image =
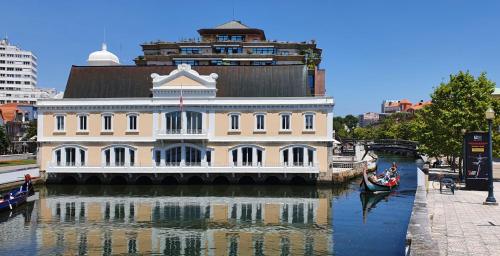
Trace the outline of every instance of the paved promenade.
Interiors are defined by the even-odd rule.
[[[429,187],[429,192],[427,195],[427,204],[431,225],[431,233],[432,239],[438,243],[439,247],[440,255],[500,255],[500,206],[487,206],[482,204],[487,196],[487,191],[475,191],[459,190],[455,191],[455,196],[448,191],[440,195],[439,189],[434,189],[430,180]],[[495,194],[498,201],[500,198],[500,182],[495,182]]]

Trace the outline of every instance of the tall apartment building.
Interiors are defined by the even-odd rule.
[[[175,42],[160,41],[141,44],[144,55],[137,57],[134,61],[139,66],[188,64],[192,66],[234,66],[291,65],[305,65],[307,74],[307,83],[310,95],[325,95],[324,79],[326,70],[319,69],[322,50],[317,48],[315,40],[299,42],[287,42],[267,39],[264,30],[249,27],[238,21],[233,20],[216,27],[199,29],[200,38],[192,39],[186,39]]]
[[[55,89],[45,89],[37,88],[37,58],[32,52],[20,49],[19,47],[10,44],[6,38],[0,41],[0,104],[11,103],[16,103],[35,104],[37,99],[53,97],[56,93]]]

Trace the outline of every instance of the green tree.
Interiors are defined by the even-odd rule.
[[[485,130],[487,126],[484,114],[488,107],[494,107],[496,112],[500,110],[492,96],[495,87],[495,83],[487,79],[486,74],[482,73],[476,78],[468,72],[464,72],[460,71],[457,75],[450,75],[450,80],[446,83],[441,83],[431,95],[432,104],[424,109],[419,117],[423,125],[419,140],[427,154],[432,156],[443,155],[451,157],[453,162],[457,157],[462,158],[462,129],[469,131]]]
[[[353,130],[358,126],[359,120],[358,118],[352,115],[346,115],[344,118],[344,123],[347,127],[352,135]]]
[[[25,134],[24,133],[23,140],[26,141],[30,141],[33,137],[37,135],[37,124],[36,120],[34,120],[29,123],[29,124]]]
[[[350,136],[345,128],[345,126],[344,119],[341,117],[334,117],[333,120],[333,129],[335,130],[337,138],[346,138]]]

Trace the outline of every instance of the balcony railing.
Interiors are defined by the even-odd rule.
[[[189,135],[194,134],[194,135],[198,134],[199,135],[206,134],[206,130],[202,129],[162,129],[157,132],[160,135],[181,135],[185,134]]]
[[[69,166],[65,166],[57,165],[57,163],[49,163],[47,170],[48,172],[57,173],[235,173],[239,172],[248,173],[319,173],[319,164],[304,165],[302,164],[292,165],[281,164],[255,165],[244,165],[222,164],[214,164],[203,162],[177,162],[163,163],[159,164],[154,162],[149,164],[145,163],[140,164],[136,163],[132,165],[126,163],[122,166],[109,166],[105,164],[99,165],[87,165],[83,166],[79,165]]]

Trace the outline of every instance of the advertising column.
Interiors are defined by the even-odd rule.
[[[465,141],[466,145],[464,163],[466,168],[465,177],[466,185],[467,189],[482,190],[488,190],[488,180],[489,166],[488,164],[490,160],[489,157],[488,132],[470,132],[465,135]]]

